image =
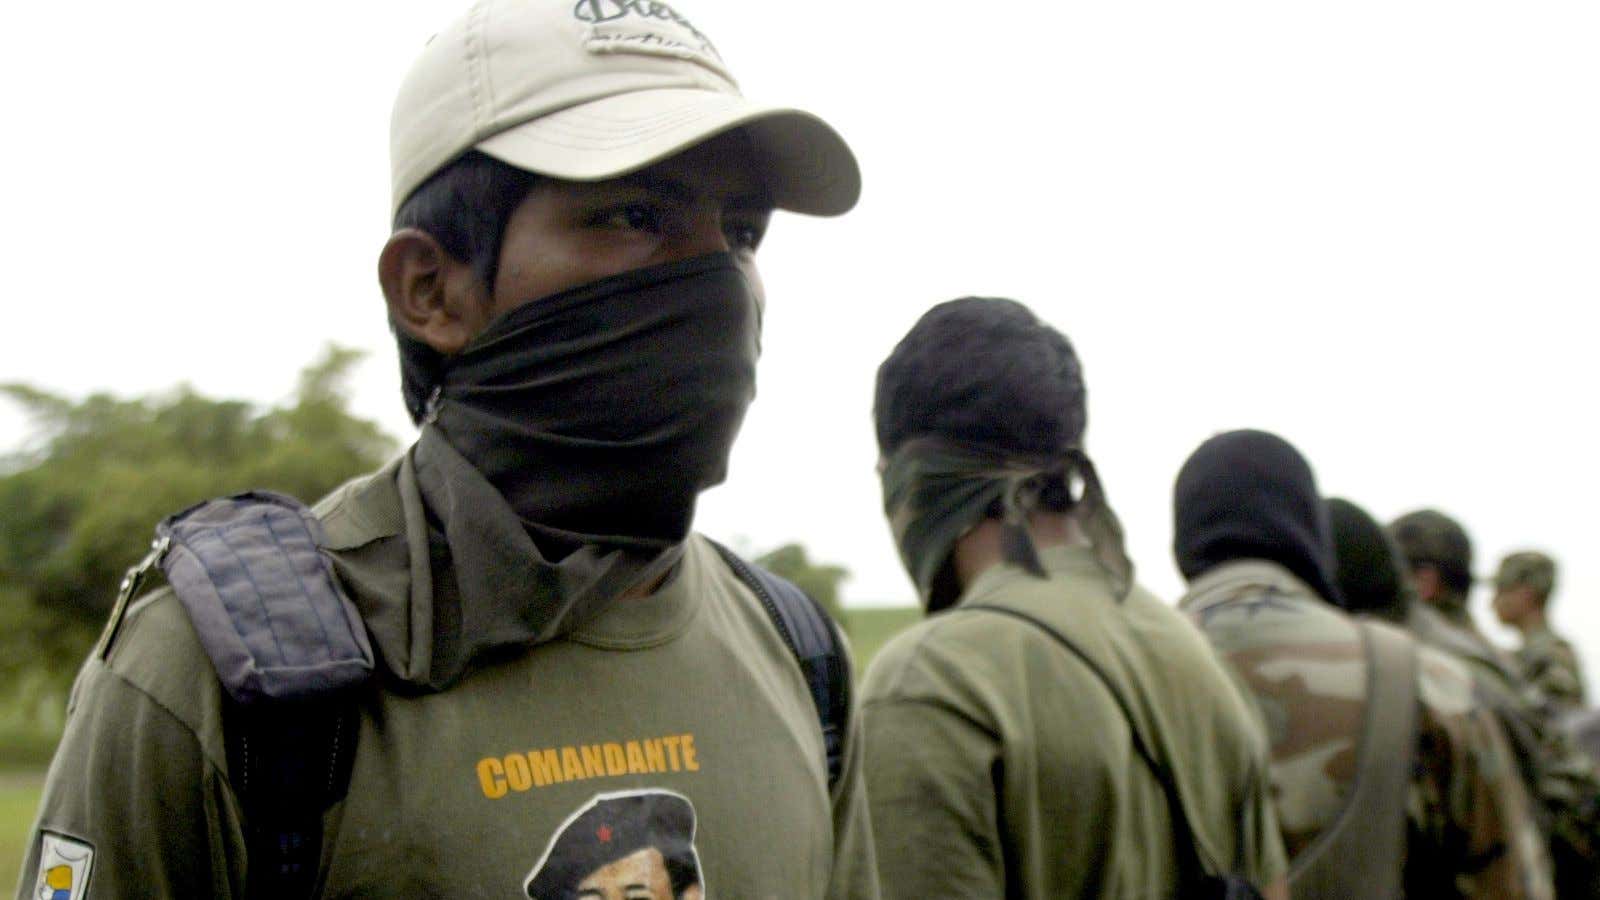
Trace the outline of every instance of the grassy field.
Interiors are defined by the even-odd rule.
[[[38,802],[43,779],[43,770],[26,772],[0,772],[0,893],[9,896],[16,882],[30,835],[30,829]]]
[[[850,638],[852,652],[858,673],[864,671],[871,659],[889,638],[923,617],[920,608],[908,607],[874,607],[846,609],[844,626]]]
[[[12,745],[0,753],[0,895],[7,894],[16,882],[38,802],[43,779],[43,770],[49,758],[49,747],[36,738],[28,741],[3,741]],[[913,608],[868,608],[846,610],[846,626],[858,672],[863,671],[874,655],[889,638],[921,617],[921,611]]]

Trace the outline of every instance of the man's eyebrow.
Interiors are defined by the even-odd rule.
[[[638,172],[618,178],[621,183],[657,194],[678,203],[687,204],[695,198],[697,191],[686,182],[666,176],[644,172]],[[767,191],[760,189],[734,196],[728,201],[727,206],[742,209],[754,209],[771,208],[774,204]]]
[[[687,203],[693,200],[695,192],[687,183],[657,174],[638,172],[619,178],[622,183],[649,191],[680,203]]]

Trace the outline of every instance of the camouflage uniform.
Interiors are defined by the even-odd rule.
[[[1517,626],[1523,631],[1523,645],[1516,654],[1516,660],[1523,678],[1540,690],[1554,711],[1567,714],[1585,706],[1583,684],[1579,664],[1571,645],[1551,630],[1545,622],[1541,621],[1530,627]],[[1496,592],[1518,587],[1530,588],[1544,603],[1554,590],[1556,570],[1554,561],[1542,553],[1526,551],[1508,555],[1502,561],[1495,579]]]
[[[1566,726],[1574,738],[1575,743],[1585,752],[1600,763],[1600,710],[1588,710],[1568,718]]]
[[[1579,663],[1571,645],[1547,627],[1530,628],[1524,635],[1524,642],[1516,657],[1524,677],[1542,692],[1546,700],[1564,713],[1585,707],[1585,698]]]
[[[1259,560],[1242,560],[1218,566],[1196,579],[1181,605],[1223,655],[1241,688],[1257,702],[1272,745],[1272,781],[1278,816],[1291,861],[1337,820],[1353,788],[1368,702],[1368,667],[1360,632],[1353,619],[1326,603],[1281,565]],[[1512,765],[1510,751],[1493,715],[1474,697],[1472,678],[1460,664],[1424,646],[1418,653],[1418,761],[1407,800],[1406,893],[1410,897],[1545,898],[1554,896],[1548,854],[1527,793]]]
[[[1443,597],[1432,603],[1414,601],[1406,624],[1422,643],[1444,651],[1469,666],[1480,698],[1494,711],[1512,744],[1523,779],[1533,793],[1540,822],[1547,831],[1563,896],[1600,896],[1600,771],[1555,718],[1542,691],[1522,677],[1517,661],[1494,646],[1477,629],[1468,612],[1466,591],[1447,586]],[[1425,510],[1400,517],[1389,528],[1412,566],[1423,563],[1470,573],[1472,552],[1465,533],[1457,523],[1437,511]]]

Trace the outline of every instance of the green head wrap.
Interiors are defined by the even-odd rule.
[[[1132,565],[1124,549],[1122,528],[1108,505],[1092,462],[1075,446],[1053,456],[1033,456],[928,437],[909,440],[884,461],[880,470],[886,512],[903,562],[917,588],[923,606],[932,613],[955,603],[960,593],[946,564],[958,540],[985,519],[998,502],[1003,514],[1002,548],[1005,560],[1039,576],[1045,575],[1027,529],[1028,515],[1046,508],[1040,502],[1049,490],[1082,480],[1082,495],[1072,507],[1074,517],[1090,540],[1097,559],[1110,577],[1117,597],[1125,596],[1132,583]]]

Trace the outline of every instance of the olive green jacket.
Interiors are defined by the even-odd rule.
[[[415,447],[393,465],[347,486],[318,506],[337,574],[362,614],[380,662],[377,684],[359,699],[359,736],[347,798],[327,813],[321,882],[325,897],[518,897],[565,823],[600,796],[661,790],[689,798],[705,896],[734,898],[871,898],[878,897],[857,727],[852,726],[841,780],[830,793],[818,717],[800,669],[758,601],[703,538],[691,535],[669,580],[648,598],[597,603],[588,608],[537,608],[517,559],[496,560],[520,522],[460,457],[436,451],[421,474]],[[37,898],[41,887],[82,874],[69,897],[242,897],[248,871],[240,807],[229,779],[219,686],[180,603],[162,588],[131,608],[106,653],[88,660],[73,691],[66,734],[50,771],[18,898]],[[447,640],[481,645],[465,675],[441,689],[434,688],[436,659],[462,653]],[[485,561],[475,572],[457,571],[452,559],[469,550]],[[535,645],[506,640],[531,631],[541,634]],[[91,851],[88,864],[56,858]],[[457,502],[438,502],[443,487]]]
[[[1136,898],[1172,896],[1179,877],[1173,820],[1161,784],[1133,748],[1128,722],[1100,680],[1081,661],[1036,626],[1005,615],[965,608],[978,603],[1012,608],[1042,619],[1080,645],[1128,698],[1150,751],[1168,761],[1196,836],[1199,858],[1265,886],[1279,879],[1286,867],[1267,787],[1265,742],[1245,703],[1201,637],[1178,613],[1138,587],[1120,602],[1089,548],[1053,546],[1039,553],[1049,578],[1037,578],[1010,564],[983,571],[955,606],[901,633],[880,652],[863,681],[867,776],[884,896],[898,898]]]

